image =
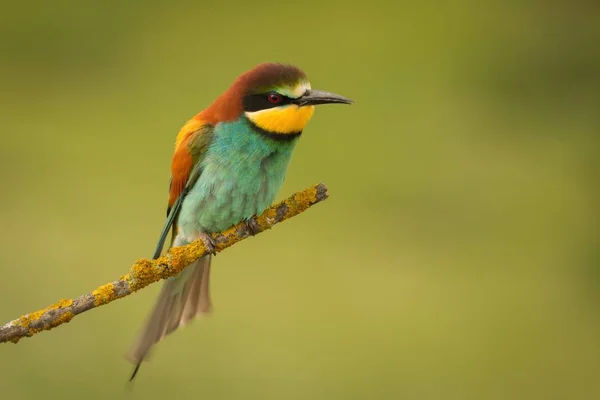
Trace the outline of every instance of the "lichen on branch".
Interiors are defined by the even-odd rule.
[[[135,262],[127,274],[112,282],[101,286],[91,292],[74,299],[64,299],[42,309],[22,316],[0,327],[0,343],[9,342],[17,343],[22,337],[29,337],[41,331],[50,329],[67,322],[79,314],[129,295],[153,283],[176,275],[199,258],[209,253],[201,240],[197,240],[187,245],[171,248],[166,254],[155,260],[141,259]],[[269,229],[275,225],[301,213],[313,205],[322,201],[328,197],[327,189],[324,184],[318,184],[295,194],[269,208],[255,218],[258,228],[256,234]],[[219,233],[213,233],[212,237],[215,243],[215,251],[219,252],[250,236],[247,224],[242,222]]]

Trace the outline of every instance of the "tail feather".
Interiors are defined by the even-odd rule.
[[[164,283],[154,308],[127,355],[128,360],[137,365],[136,366],[130,380],[134,378],[142,362],[146,358],[151,347],[179,327],[185,325],[197,316],[210,313],[212,309],[209,290],[209,282],[211,255],[199,259],[175,277],[168,280]]]

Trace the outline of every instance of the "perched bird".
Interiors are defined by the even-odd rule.
[[[313,114],[315,105],[334,103],[350,104],[351,100],[335,94],[312,89],[306,75],[295,66],[272,63],[264,63],[238,77],[229,89],[207,108],[196,115],[183,126],[176,137],[174,154],[172,159],[167,218],[154,257],[159,258],[168,232],[172,230],[171,246],[181,246],[200,238],[210,250],[214,250],[214,244],[209,234],[220,231],[245,220],[252,229],[252,218],[270,206],[283,182],[292,153],[303,130]],[[210,254],[198,260],[176,276],[167,280],[163,286],[156,304],[128,355],[135,368],[130,380],[134,378],[141,364],[151,347],[167,335],[197,316],[211,312],[209,281],[211,259]]]

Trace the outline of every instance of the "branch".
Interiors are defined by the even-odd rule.
[[[153,283],[176,275],[193,262],[208,253],[202,241],[196,240],[188,245],[172,248],[163,256],[155,260],[141,259],[135,262],[127,274],[112,282],[102,286],[91,292],[74,299],[62,300],[38,311],[24,315],[0,327],[0,343],[10,341],[16,344],[22,337],[29,337],[43,330],[49,330],[57,326],[68,322],[76,315],[129,295]],[[257,233],[267,230],[275,225],[301,213],[313,205],[324,200],[328,197],[327,189],[324,184],[318,184],[295,194],[283,201],[271,207],[255,218],[259,228]],[[211,234],[216,244],[215,250],[219,252],[250,236],[247,225],[242,222],[222,232]]]

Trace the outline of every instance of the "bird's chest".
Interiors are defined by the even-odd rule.
[[[184,200],[178,221],[179,230],[187,237],[192,237],[196,231],[213,232],[223,230],[243,220],[260,213],[272,204],[283,182],[293,147],[293,143],[272,143],[261,138],[250,138],[250,140],[241,140],[239,144],[232,141],[217,142],[210,148],[203,162],[202,174]]]

